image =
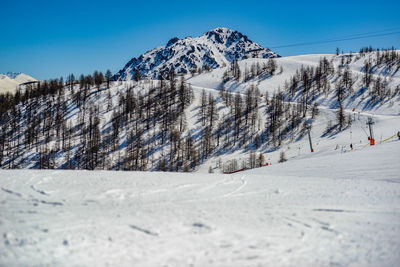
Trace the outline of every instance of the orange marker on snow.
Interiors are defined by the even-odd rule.
[[[370,146],[376,145],[375,144],[375,140],[372,138],[368,137],[368,139],[370,142]]]

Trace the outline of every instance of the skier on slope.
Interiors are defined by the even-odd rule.
[[[399,141],[400,139],[400,131],[399,130],[397,134]]]

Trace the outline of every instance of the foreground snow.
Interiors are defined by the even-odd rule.
[[[35,171],[31,170],[11,171],[0,170],[0,242],[0,265],[5,266],[206,266],[327,266],[332,265],[355,266],[393,266],[400,263],[400,141],[393,141],[344,154],[338,153],[312,156],[233,175],[122,172],[70,171]]]

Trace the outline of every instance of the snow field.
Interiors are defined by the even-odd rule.
[[[188,174],[177,173],[137,172],[0,170],[0,230],[0,265],[7,266],[228,266],[288,266],[294,263],[298,266],[394,266],[399,262],[400,248],[400,142],[395,139],[377,146],[342,154],[312,155],[308,158],[298,159],[232,175],[192,173]]]

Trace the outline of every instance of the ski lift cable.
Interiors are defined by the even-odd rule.
[[[269,47],[270,49],[283,48],[291,47],[304,46],[319,44],[326,43],[332,43],[336,42],[352,40],[370,38],[384,36],[391,35],[400,34],[400,31],[391,31],[393,32],[384,33],[380,33],[370,34],[372,33],[364,34],[356,34],[352,36],[354,37],[345,37],[333,39],[329,39],[316,41],[300,43],[278,46]]]
[[[375,32],[360,34],[356,34],[342,37],[338,38],[329,39],[316,41],[300,43],[286,45],[270,47],[271,48],[281,48],[288,47],[301,46],[317,44],[322,43],[336,42],[349,40],[360,39],[365,38],[382,36],[396,34],[400,33],[400,31],[390,32],[391,33],[386,33],[372,34],[374,33],[381,32],[383,31],[379,31]],[[364,36],[361,35],[366,35]]]
[[[359,126],[363,131],[368,138],[369,136],[363,127],[360,122],[360,120],[358,120]]]

